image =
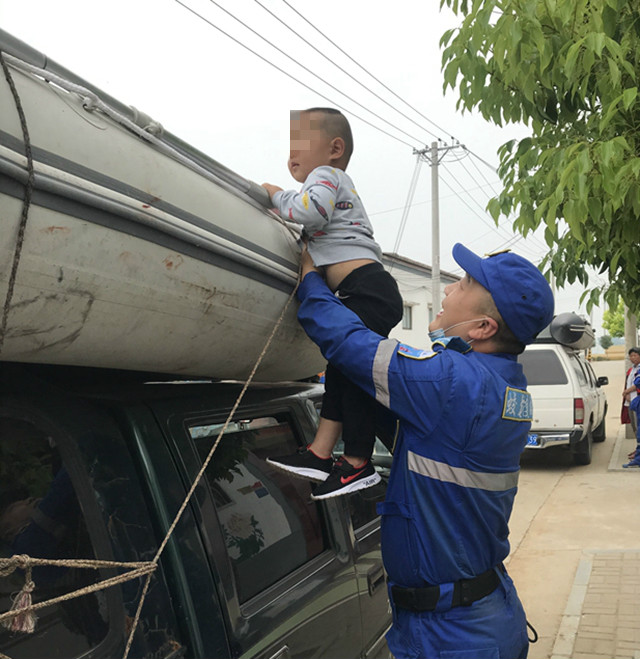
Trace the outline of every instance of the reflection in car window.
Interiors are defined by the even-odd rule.
[[[522,365],[527,381],[528,386],[545,385],[558,385],[567,384],[568,380],[559,358],[554,350],[535,350],[527,351],[518,356],[518,360]]]
[[[56,447],[56,440],[28,421],[0,416],[0,556],[7,557],[16,554],[27,554],[33,557],[58,559],[71,558],[92,559],[95,555],[71,476]],[[0,625],[0,652],[22,659],[32,659],[85,656],[104,640],[109,629],[108,611],[104,592],[100,591],[46,607],[37,612],[38,620],[33,634],[14,633]],[[92,570],[62,567],[34,567],[32,574],[36,589],[32,592],[33,603],[53,598],[86,586],[98,580],[99,576]],[[23,587],[25,576],[21,569],[0,579],[0,612],[9,611],[13,595]]]
[[[310,499],[311,486],[308,481],[294,478],[273,468],[265,462],[266,457],[294,453],[299,447],[292,427],[286,418],[263,417],[236,421],[228,427],[205,474],[218,514],[236,581],[240,603],[245,602],[322,552],[326,547],[324,528],[319,512],[319,506]],[[207,455],[223,424],[191,426],[189,431],[203,460]]]

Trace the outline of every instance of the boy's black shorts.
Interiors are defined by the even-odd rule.
[[[347,307],[356,313],[368,328],[385,337],[402,318],[403,312],[403,302],[395,280],[380,263],[371,263],[352,271],[340,284],[335,294]],[[375,438],[374,423],[376,402],[331,364],[327,364],[325,390],[321,412],[323,418],[343,422],[342,436],[345,444],[345,454],[370,458]]]
[[[403,315],[403,301],[396,282],[392,275],[386,271],[381,263],[376,262],[362,266],[352,271],[339,285],[335,294],[346,306],[357,314],[368,328],[383,336],[387,337],[389,333],[400,321]]]

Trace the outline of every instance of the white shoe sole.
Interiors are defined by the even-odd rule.
[[[276,462],[267,457],[266,462],[279,470],[297,477],[318,482],[323,482],[328,478],[329,474],[323,471],[310,468],[305,468],[295,467]]]
[[[363,479],[357,480],[352,483],[348,484],[341,488],[325,494],[316,495],[312,493],[311,495],[311,499],[316,500],[322,500],[334,497],[340,496],[373,486],[381,482],[381,477],[377,472]]]

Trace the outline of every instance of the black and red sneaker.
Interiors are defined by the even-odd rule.
[[[342,495],[375,485],[381,481],[380,475],[376,472],[371,460],[368,460],[358,467],[354,467],[341,456],[334,464],[329,477],[322,483],[314,489],[311,498],[315,500],[320,500]]]
[[[295,454],[271,458],[267,458],[266,462],[278,469],[292,475],[320,482],[326,480],[331,472],[333,464],[333,458],[322,458],[317,456],[309,447],[299,449]]]

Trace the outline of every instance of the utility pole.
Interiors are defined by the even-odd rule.
[[[439,181],[438,166],[448,152],[457,148],[466,148],[458,143],[449,145],[444,144],[440,146],[435,140],[428,149],[414,150],[414,154],[430,164],[431,168],[432,200],[432,306],[434,314],[439,310],[441,299],[440,255],[439,224]]]

